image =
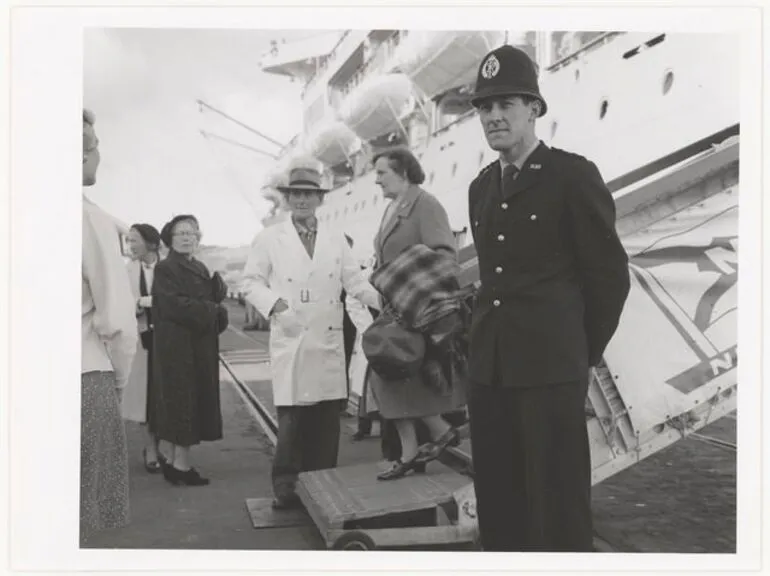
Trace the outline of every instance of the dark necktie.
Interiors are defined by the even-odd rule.
[[[513,164],[509,164],[504,167],[502,175],[502,191],[504,196],[508,197],[512,194],[514,183],[519,173],[519,169]]]

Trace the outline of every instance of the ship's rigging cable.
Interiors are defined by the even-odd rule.
[[[221,151],[217,150],[211,139],[207,137],[205,132],[201,130],[200,132],[213,151],[214,156],[216,156],[221,166],[231,183],[242,197],[248,204],[257,218],[260,219],[262,216],[250,195],[246,192],[245,188],[240,179],[235,177],[233,170],[228,161],[224,160],[222,157]]]
[[[284,149],[285,145],[240,121],[234,118],[203,101],[197,98],[196,102],[199,107],[199,112],[203,112],[204,107],[209,109],[236,124],[268,141],[280,149]]]
[[[250,146],[210,132],[204,130],[200,130],[201,134],[206,138],[211,138],[220,140],[230,144],[236,146],[252,151],[259,154],[264,155],[274,160],[279,159],[276,155]]]

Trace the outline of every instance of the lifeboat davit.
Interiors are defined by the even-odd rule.
[[[360,141],[354,132],[343,122],[339,120],[330,120],[323,122],[315,129],[310,134],[307,141],[307,149],[310,154],[327,166],[335,166],[346,161],[353,152],[360,147]]]
[[[371,76],[349,94],[342,103],[340,107],[340,118],[361,140],[367,141],[399,129],[401,119],[410,113],[414,107],[414,100],[411,81],[406,75],[396,73]]]
[[[452,88],[475,82],[479,64],[485,55],[491,50],[503,44],[505,37],[505,32],[454,31],[411,31],[402,40],[389,61],[387,70],[402,72],[409,78],[424,96],[431,98]]]

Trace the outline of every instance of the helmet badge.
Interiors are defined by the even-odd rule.
[[[483,77],[488,80],[496,76],[500,69],[500,62],[493,53],[483,64],[481,72]]]

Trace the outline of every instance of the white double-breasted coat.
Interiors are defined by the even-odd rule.
[[[313,257],[308,256],[291,219],[262,230],[253,241],[244,271],[244,296],[266,318],[280,297],[288,303],[289,309],[271,317],[270,351],[273,397],[275,406],[308,405],[327,400],[341,399],[347,396],[343,334],[343,305],[340,299],[342,288],[351,297],[368,306],[379,309],[379,296],[356,261],[343,234],[319,221]]]

